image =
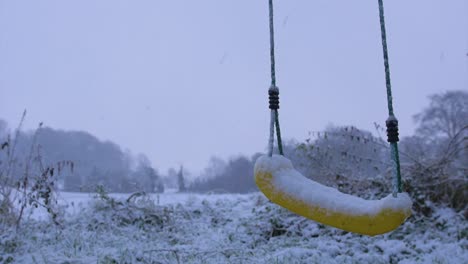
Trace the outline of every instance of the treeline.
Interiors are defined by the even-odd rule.
[[[242,156],[232,158],[227,162],[224,161],[218,158],[212,158],[209,165],[200,177],[199,177],[189,186],[188,190],[194,192],[237,193],[244,193],[258,190],[253,179],[253,168],[257,155],[253,156],[255,157],[249,158]]]
[[[24,132],[17,130],[13,138],[9,132],[5,121],[0,120],[0,137],[10,144],[7,151],[0,152],[1,160],[11,164],[2,164],[10,169],[9,176],[17,180],[23,177],[26,169],[31,170],[35,168],[39,170],[41,168],[30,166],[34,161],[40,160],[42,167],[52,164],[65,163],[69,165],[58,171],[60,175],[57,177],[59,188],[66,191],[94,191],[99,184],[109,192],[131,192],[135,191],[158,192],[164,192],[164,185],[161,176],[156,169],[152,167],[147,157],[143,155],[133,156],[129,151],[125,152],[115,143],[108,141],[101,141],[87,132],[57,130],[46,127],[41,127],[33,131]],[[6,155],[14,155],[14,158],[7,158]],[[10,140],[5,139],[9,134]]]

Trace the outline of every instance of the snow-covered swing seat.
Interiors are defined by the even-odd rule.
[[[408,194],[402,192],[398,148],[398,122],[393,112],[389,68],[382,0],[379,0],[379,9],[386,80],[389,117],[386,122],[388,136],[394,168],[393,193],[380,200],[367,200],[341,192],[337,190],[318,183],[305,177],[295,170],[291,161],[283,156],[280,129],[278,116],[279,102],[279,90],[276,83],[274,52],[273,9],[272,0],[269,0],[270,24],[271,85],[269,91],[269,99],[271,112],[269,146],[269,153],[258,158],[254,168],[255,181],[261,192],[273,202],[295,213],[318,222],[348,231],[371,236],[386,233],[395,229],[403,223],[411,214],[412,202]],[[273,155],[273,140],[276,127],[279,155]]]
[[[290,160],[280,155],[264,155],[257,159],[254,170],[256,184],[263,193],[273,202],[280,205],[297,214],[324,224],[352,232],[371,236],[385,233],[393,230],[400,226],[411,213],[412,203],[407,193],[398,193],[396,199],[392,194],[380,200],[367,200],[340,192],[333,188],[322,185],[305,177],[294,168]]]

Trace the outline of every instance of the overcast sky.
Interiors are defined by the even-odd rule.
[[[194,172],[202,169],[212,155],[227,157],[238,154],[251,154],[265,150],[268,133],[267,89],[269,85],[268,0],[128,1],[104,0],[56,1],[44,0],[38,1],[0,0],[0,118],[15,126],[23,110],[28,109],[26,128],[34,128],[40,121],[56,129],[88,131],[103,140],[111,140],[135,153],[146,153],[154,165],[162,170],[182,164]],[[353,125],[372,131],[373,121],[383,124],[387,116],[384,74],[379,25],[377,0],[367,1],[309,0],[298,1],[276,0],[275,5],[277,76],[281,102],[280,117],[284,137],[305,140],[309,131],[322,130],[328,125]],[[385,5],[390,62],[394,94],[394,104],[402,135],[411,135],[415,129],[411,117],[428,104],[427,96],[444,90],[468,90],[468,0],[386,0]]]

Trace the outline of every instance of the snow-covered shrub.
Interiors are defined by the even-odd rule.
[[[102,186],[97,186],[95,199],[92,205],[93,215],[93,220],[91,226],[93,228],[105,227],[110,224],[120,226],[135,226],[141,229],[150,230],[161,229],[171,221],[171,216],[173,212],[170,207],[157,206],[151,198],[143,192],[137,192],[132,194],[126,199],[117,199],[109,196]]]
[[[411,137],[403,139],[401,143],[402,171],[405,182],[406,190],[411,193],[415,201],[415,209],[420,212],[427,215],[432,212],[428,206],[426,206],[427,201],[438,204],[445,204],[457,210],[464,210],[468,217],[468,192],[467,175],[468,171],[460,160],[465,159],[464,163],[468,162],[468,158],[464,157],[466,150],[466,137],[462,139],[461,134],[468,132],[468,125],[454,138],[449,140],[440,140],[437,142],[428,142],[422,138],[418,137]]]
[[[385,141],[378,137],[373,136],[370,132],[351,127],[330,127],[326,130],[322,132],[311,132],[310,137],[303,142],[298,143],[293,141],[289,142],[285,145],[285,155],[292,160],[296,168],[305,176],[323,184],[336,188],[341,191],[347,193],[351,193],[366,198],[380,198],[388,193],[390,189],[391,176],[389,151]]]

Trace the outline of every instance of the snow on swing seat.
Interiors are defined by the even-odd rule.
[[[305,177],[295,170],[290,160],[280,155],[262,156],[257,159],[254,170],[256,184],[263,193],[273,202],[295,213],[318,222],[351,232],[372,236],[392,231],[402,224],[411,214],[412,201],[407,193],[398,193],[397,198],[391,195],[379,200],[367,200],[340,192],[333,188],[322,185]]]

